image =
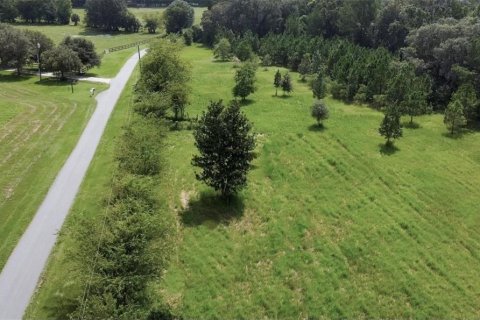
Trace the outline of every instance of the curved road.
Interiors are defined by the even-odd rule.
[[[71,207],[101,138],[109,118],[121,94],[139,59],[137,53],[130,58],[110,84],[110,88],[97,96],[97,107],[82,134],[75,148],[57,176],[47,195],[30,224],[12,253],[0,275],[0,319],[21,319],[34,292],[50,253],[56,241],[57,236]]]

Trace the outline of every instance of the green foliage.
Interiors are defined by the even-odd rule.
[[[76,37],[74,38],[67,36],[62,42],[61,44],[71,49],[76,52],[82,64],[83,69],[88,69],[92,68],[96,66],[100,66],[101,62],[100,58],[97,53],[94,46],[93,42],[85,38]]]
[[[103,29],[109,31],[116,31],[125,24],[125,18],[128,12],[125,0],[86,0],[85,7],[86,15],[85,17],[86,25],[90,27]]]
[[[191,28],[184,30],[183,34],[182,34],[184,41],[185,45],[190,46],[192,45],[193,41],[193,32]]]
[[[466,123],[466,119],[464,115],[464,106],[461,101],[459,97],[455,97],[457,98],[452,100],[448,105],[446,111],[445,109],[444,122],[445,124],[452,134],[459,131]]]
[[[163,22],[163,17],[157,14],[149,14],[145,16],[144,15],[145,27],[146,28],[147,28],[148,33],[152,34],[156,33],[156,31],[158,28]]]
[[[453,95],[452,97],[452,101],[459,101],[463,107],[463,112],[466,119],[468,123],[473,124],[478,122],[480,114],[479,111],[479,101],[478,101],[474,86],[470,82],[465,84],[461,85]]]
[[[312,62],[310,54],[307,53],[306,55],[305,53],[299,65],[298,70],[299,73],[302,81],[305,81],[305,77],[312,72]]]
[[[193,24],[194,15],[194,11],[192,7],[186,2],[182,0],[174,0],[167,8],[164,13],[165,25],[167,33],[177,33],[181,32],[185,28],[190,28]]]
[[[73,13],[71,16],[71,18],[70,18],[72,22],[73,22],[76,27],[80,21],[81,20],[79,15],[77,13]]]
[[[77,53],[70,48],[64,45],[59,45],[59,46],[44,53],[43,62],[44,67],[48,70],[56,72],[60,72],[62,80],[64,77],[65,72],[79,72],[82,67],[82,63]]]
[[[163,146],[162,141],[165,134],[154,120],[146,118],[138,118],[131,124],[125,128],[118,147],[117,156],[118,163],[121,170],[137,175],[155,175],[159,173],[161,168],[161,161],[160,156]]]
[[[233,89],[233,93],[234,97],[241,97],[244,101],[247,96],[255,92],[256,88],[255,87],[256,75],[255,77],[256,71],[256,64],[249,62],[251,63],[244,63],[239,70],[237,70],[235,77],[235,85]]]
[[[57,21],[61,24],[69,24],[72,13],[72,4],[71,0],[57,0],[55,1],[56,9],[56,17]]]
[[[380,135],[386,138],[387,142],[386,141],[387,146],[391,144],[391,139],[396,139],[401,138],[403,134],[400,121],[401,115],[399,111],[394,107],[390,107],[386,112],[384,118],[381,123],[379,130]]]
[[[280,72],[280,70],[276,70],[278,71],[275,73],[273,85],[274,85],[276,91],[275,92],[275,96],[277,96],[278,90],[282,85],[282,76]]]
[[[311,109],[311,116],[316,119],[318,126],[321,126],[323,120],[324,120],[328,119],[329,115],[329,111],[327,107],[327,106],[323,100],[316,100],[312,106]]]
[[[227,61],[231,59],[233,54],[232,53],[231,45],[228,39],[226,38],[221,38],[217,44],[215,45],[214,52],[214,57],[219,60],[222,61]]]
[[[31,48],[31,43],[25,33],[8,25],[4,25],[0,24],[0,66],[5,67],[15,67],[17,71],[19,75],[23,67],[27,62],[31,54],[32,46]]]
[[[252,48],[248,41],[244,40],[241,40],[235,47],[234,53],[239,60],[241,61],[245,61],[249,60],[253,57],[253,53]]]
[[[283,77],[281,85],[282,89],[284,95],[289,94],[293,91],[293,85],[291,79],[290,74],[287,72]]]
[[[0,1],[0,22],[15,22],[15,20],[19,14],[15,3],[15,0],[4,0]]]
[[[312,88],[313,96],[318,99],[322,99],[326,96],[327,92],[326,84],[325,82],[323,73],[319,72],[313,80],[312,83]]]
[[[198,149],[199,155],[194,156],[192,160],[192,165],[201,169],[201,172],[196,174],[197,179],[218,191],[224,196],[231,196],[247,185],[247,174],[250,169],[251,163],[253,159],[253,151],[255,147],[255,137],[250,133],[252,126],[244,114],[241,113],[239,104],[233,103],[226,109],[221,100],[217,102],[211,102],[206,112],[204,112],[194,133],[195,145]]]
[[[137,102],[134,110],[145,115],[149,114],[158,117],[164,117],[168,109],[172,110],[175,120],[182,120],[185,116],[185,109],[188,103],[188,99],[189,89],[187,84],[190,79],[190,71],[189,66],[178,56],[179,46],[167,41],[162,41],[153,45],[143,60],[140,79],[137,83]]]

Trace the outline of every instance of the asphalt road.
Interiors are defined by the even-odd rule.
[[[96,96],[97,107],[82,134],[76,146],[56,178],[47,195],[27,229],[9,258],[0,275],[0,319],[21,319],[35,290],[50,253],[56,241],[57,236],[71,207],[99,143],[109,118],[120,96],[138,61],[138,53],[130,58],[110,84],[110,88]]]

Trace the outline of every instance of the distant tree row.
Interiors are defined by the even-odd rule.
[[[72,5],[71,0],[0,0],[0,22],[14,22],[18,17],[29,23],[38,23],[43,22],[53,24],[51,23],[69,24],[72,11]]]
[[[126,31],[134,32],[138,32],[141,26],[140,21],[127,9],[126,0],[87,0],[85,4],[86,16],[85,22],[88,27],[98,28],[109,31],[116,31],[122,28]]]

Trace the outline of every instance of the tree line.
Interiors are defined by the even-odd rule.
[[[300,0],[278,1],[246,0],[217,1],[203,14],[200,31],[195,30],[196,40],[215,48],[216,55],[223,60],[235,56],[244,61],[255,55],[259,55],[264,65],[283,66],[301,73],[302,79],[313,78],[312,88],[325,80],[333,97],[348,102],[364,103],[383,110],[393,108],[401,115],[408,115],[412,124],[413,117],[433,111],[445,112],[459,96],[469,96],[460,100],[464,120],[455,122],[476,126],[480,123],[480,60],[480,5],[472,1],[446,0],[437,1],[429,0],[388,0],[380,2],[373,0],[330,0],[309,2]]]
[[[16,18],[20,18],[26,22],[33,23],[38,23],[43,22],[53,24],[51,23],[68,24],[72,13],[72,4],[71,0],[0,0],[0,22],[15,22]]]
[[[56,47],[52,40],[42,33],[37,31],[23,30],[18,29],[6,24],[0,24],[0,57],[0,67],[10,67],[16,69],[19,76],[26,64],[40,61],[42,70],[58,72],[63,79],[66,72],[75,72],[79,73],[96,66],[100,66],[101,60],[96,52],[94,44],[88,39],[77,37],[73,38],[68,36]]]

